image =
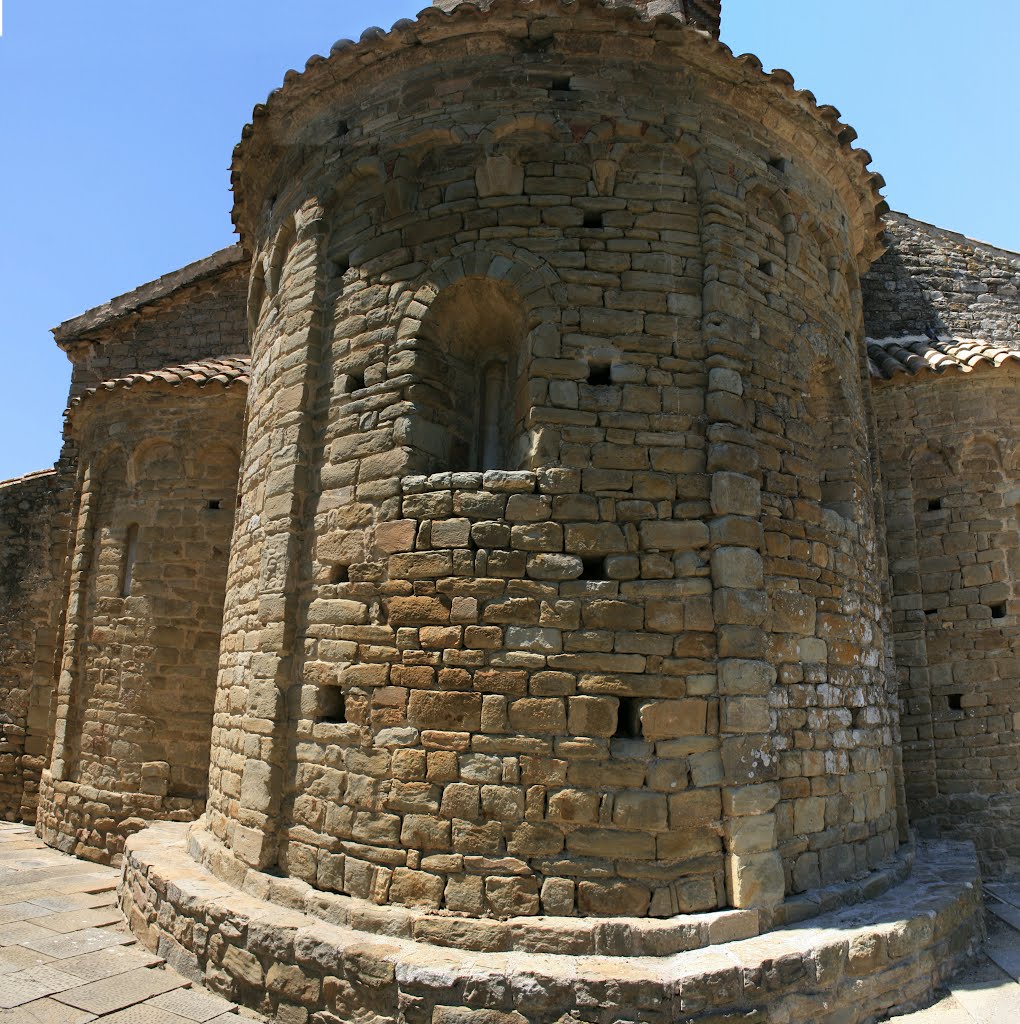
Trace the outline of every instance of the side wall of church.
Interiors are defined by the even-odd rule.
[[[1020,856],[1020,413],[1017,372],[1004,366],[946,378],[897,379],[874,388],[887,502],[897,664],[900,682],[905,777],[912,822],[921,831],[974,839],[986,872],[996,873],[1008,856]]]
[[[60,593],[57,569],[59,562],[54,558],[52,529],[57,516],[57,475],[53,472],[42,472],[0,484],[0,817],[9,820],[34,820],[39,777],[47,751],[46,727]]]
[[[891,214],[886,217],[888,250],[862,279],[865,307],[865,323],[868,336],[875,339],[922,334],[930,327],[941,336],[975,337],[1014,348],[1020,345],[1020,256],[898,214]]]
[[[154,819],[189,820],[204,808],[215,679],[228,553],[233,522],[245,387],[138,385],[97,393],[72,412],[72,431],[81,451],[74,504],[74,542],[63,633],[61,676],[55,703],[53,761],[43,780],[39,814],[40,832],[49,844],[92,859],[107,860],[119,853],[126,835]]]

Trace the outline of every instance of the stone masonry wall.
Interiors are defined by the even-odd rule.
[[[40,810],[40,832],[51,845],[103,861],[119,853],[125,836],[153,818],[191,819],[204,809],[213,696],[228,552],[235,508],[244,387],[141,385],[93,395],[72,412],[72,429],[81,449],[75,539],[51,770],[46,776]]]
[[[756,907],[875,866],[896,849],[895,717],[883,662],[880,559],[868,445],[857,265],[874,199],[861,197],[830,129],[801,106],[784,107],[702,34],[586,5],[544,2],[427,19],[428,48],[391,45],[392,63],[290,90],[288,131],[317,143],[299,151],[278,136],[237,184],[239,217],[257,209],[252,283],[253,367],[241,501],[228,587],[210,776],[209,829],[243,862],[372,900],[480,915],[656,915],[728,905]]]
[[[86,315],[56,330],[57,341],[68,353],[73,365],[70,398],[75,398],[87,389],[129,374],[226,354],[243,354],[248,350],[245,304],[247,281],[247,262],[233,256],[216,274],[182,285],[170,294],[92,323]]]
[[[921,832],[965,836],[975,841],[985,872],[995,873],[1020,854],[1020,459],[1020,409],[1017,402],[1018,373],[1007,363],[1004,367],[912,380],[902,375],[875,387],[889,519],[889,546],[894,594],[894,621],[902,707],[904,766],[912,821]]]
[[[38,781],[47,751],[46,738],[50,689],[60,592],[52,532],[57,516],[56,475],[50,470],[0,484],[0,816],[8,820],[34,820]]]
[[[928,327],[943,337],[948,334],[979,338],[1015,348],[1020,344],[1020,256],[913,219],[898,213],[886,217],[888,251],[863,278],[866,329],[869,336],[877,339],[907,335],[922,335]]]

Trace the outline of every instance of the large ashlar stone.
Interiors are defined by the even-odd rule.
[[[785,893],[785,879],[781,857],[776,851],[746,855],[730,854],[727,860],[727,884],[732,905],[739,908],[774,907],[782,903]]]

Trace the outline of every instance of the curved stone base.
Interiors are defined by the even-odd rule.
[[[816,917],[808,924],[704,949],[660,957],[580,956],[458,950],[341,927],[255,898],[216,878],[186,853],[187,826],[159,824],[128,839],[120,901],[135,934],[179,970],[235,1000],[286,1022],[382,1024],[625,1024],[721,1024],[732,1019],[757,1024],[867,1024],[892,1012],[904,1012],[932,1000],[936,988],[975,951],[983,935],[979,874],[972,845],[942,842],[922,845],[911,878],[873,900]]]
[[[44,772],[40,785],[36,832],[45,843],[61,852],[98,863],[119,865],[127,837],[160,820],[189,823],[201,816],[205,807],[204,799],[175,798],[136,792],[109,791],[74,782],[54,781],[48,772]]]

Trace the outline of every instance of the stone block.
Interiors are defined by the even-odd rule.
[[[713,584],[718,588],[759,589],[764,585],[764,564],[761,555],[755,550],[744,547],[722,547],[715,550],[712,555],[711,566]]]
[[[425,729],[478,731],[480,727],[482,699],[481,694],[465,693],[456,693],[416,690],[410,694],[408,704],[408,722],[416,728]]]
[[[570,733],[577,736],[611,737],[616,731],[619,702],[617,698],[576,695],[568,698],[568,728]]]
[[[711,505],[713,513],[717,515],[736,515],[757,517],[761,511],[761,489],[757,480],[752,477],[732,472],[717,472],[712,475],[711,494]]]
[[[687,736],[700,736],[706,734],[708,702],[699,699],[685,699],[647,702],[641,705],[639,714],[642,734],[645,739],[651,741]]]
[[[739,909],[776,907],[782,902],[785,895],[785,879],[781,856],[776,852],[743,855],[730,854],[727,858],[727,884],[731,905]]]

